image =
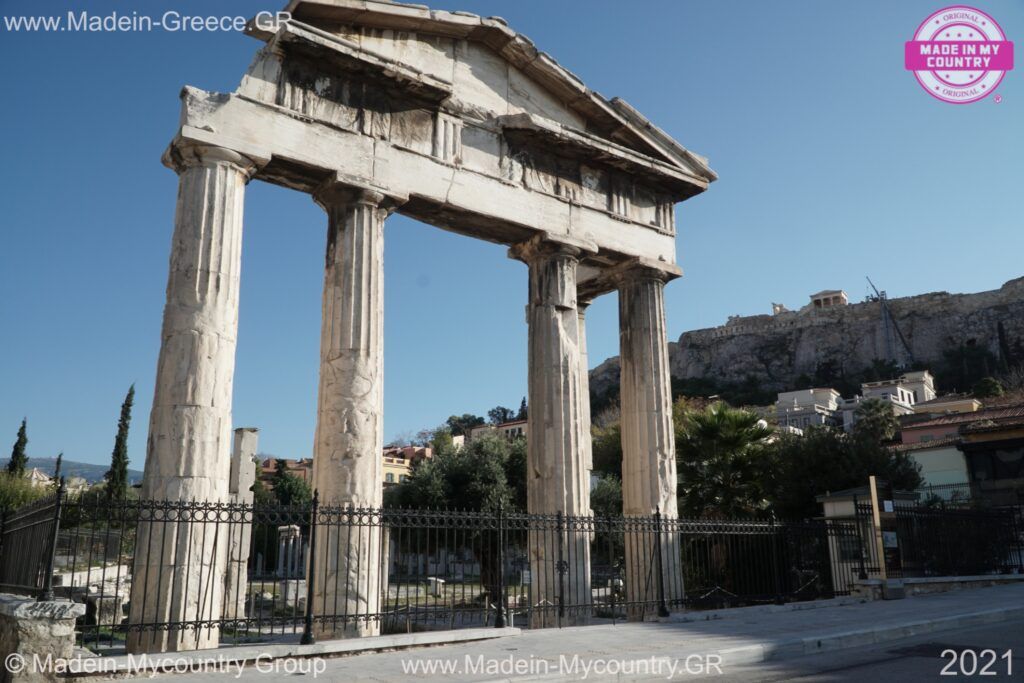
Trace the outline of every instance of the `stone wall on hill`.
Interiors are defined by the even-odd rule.
[[[934,366],[947,361],[950,350],[964,347],[992,357],[995,364],[1024,362],[1024,278],[1017,278],[995,290],[971,294],[931,293],[887,300],[891,318],[883,314],[882,303],[877,300],[819,309],[811,307],[769,315],[734,317],[722,326],[685,332],[676,343],[669,342],[673,380],[710,380],[719,384],[755,383],[767,391],[784,391],[823,375],[854,374],[878,361],[888,361],[900,366]],[[594,397],[605,397],[618,391],[618,358],[610,358],[590,372],[590,385]],[[971,387],[944,386],[943,391],[965,390]]]

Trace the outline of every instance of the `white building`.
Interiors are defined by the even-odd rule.
[[[841,408],[843,428],[849,432],[856,421],[856,409],[863,400],[876,399],[889,403],[896,416],[910,415],[915,413],[915,405],[935,399],[934,379],[928,370],[905,373],[898,378],[880,381],[863,383],[861,387],[862,395],[851,399],[844,400]]]
[[[919,403],[933,400],[936,396],[933,377],[928,370],[905,373],[896,379],[865,383],[861,385],[863,398],[878,398],[909,407]]]
[[[520,437],[525,437],[527,432],[527,420],[515,420],[503,423],[498,425],[486,424],[471,428],[466,441],[472,441],[485,433],[496,432],[510,440]]]
[[[811,302],[811,306],[816,309],[825,308],[829,308],[837,306],[844,306],[848,304],[848,297],[844,290],[824,290],[810,296]]]
[[[814,388],[787,392],[782,392],[777,395],[776,412],[777,421],[780,427],[791,427],[803,430],[812,426],[834,424],[841,397],[838,392],[830,388]]]
[[[838,392],[830,388],[817,388],[786,392],[777,394],[776,415],[780,427],[794,427],[802,430],[814,425],[827,425],[842,426],[845,431],[851,431],[856,421],[856,410],[865,399],[878,399],[889,404],[894,414],[898,416],[914,414],[916,404],[931,401],[936,398],[933,376],[926,370],[905,373],[898,378],[880,381],[862,383],[861,395],[843,400]]]
[[[33,468],[24,475],[26,479],[28,479],[32,487],[37,488],[43,488],[51,485],[55,482],[52,477],[46,474],[37,468]]]
[[[837,421],[842,424],[844,430],[848,432],[852,430],[858,418],[857,413],[861,403],[869,399],[881,401],[889,405],[894,415],[898,417],[913,414],[913,409],[910,403],[898,392],[875,392],[862,396],[856,396],[850,399],[844,399],[839,410],[840,415]]]

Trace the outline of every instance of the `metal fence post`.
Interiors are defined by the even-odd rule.
[[[1021,530],[1018,526],[1018,517],[1024,508],[1016,507],[1011,507],[1008,511],[1011,523],[1012,545],[1016,550],[1017,568],[1020,573],[1024,573],[1024,542],[1022,542]],[[1010,569],[1012,572],[1012,559],[1010,563]],[[1019,490],[1017,493],[1019,499],[1021,493]]]
[[[505,595],[504,578],[504,549],[503,518],[503,506],[499,499],[496,516],[497,527],[497,599],[495,619],[495,628],[504,628],[506,625],[506,612],[507,599]]]
[[[1019,573],[1024,573],[1024,538],[1022,538],[1021,529],[1018,525],[1018,521],[1024,521],[1024,506],[1019,506],[1012,511],[1014,521],[1015,539],[1017,548],[1018,568]],[[1019,497],[1024,502],[1024,498],[1020,497],[1021,492],[1017,492]]]
[[[313,632],[313,613],[316,555],[316,535],[319,501],[319,493],[317,488],[314,492],[310,510],[310,537],[308,555],[307,589],[304,630],[299,643],[305,645],[315,644],[315,638]]]
[[[774,584],[776,596],[775,603],[780,605],[785,603],[782,591],[782,585],[778,554],[779,530],[774,512],[771,512],[770,518],[772,566],[774,578]],[[826,528],[826,545],[828,541],[827,528]],[[798,543],[803,540],[799,538]]]
[[[863,538],[859,500],[856,494],[853,497],[855,517],[855,525],[857,532],[859,547],[859,567],[858,578],[865,581],[868,577],[865,565],[865,547]]]
[[[557,556],[556,568],[558,575],[558,592],[557,597],[558,605],[557,609],[558,623],[559,627],[561,627],[564,614],[564,582],[565,574],[568,568],[563,556],[563,541],[564,525],[563,514],[560,509],[556,515],[556,534]]]
[[[43,582],[43,587],[37,601],[50,601],[54,600],[53,585],[53,575],[60,523],[62,504],[65,493],[65,480],[61,476],[55,498],[53,526]]]
[[[2,509],[0,512],[0,558],[4,557],[4,537],[8,513],[8,509]],[[4,576],[0,575],[0,580],[1,582]]]
[[[618,597],[618,584],[621,583],[620,568],[615,561],[614,544],[614,524],[612,515],[609,512],[605,521],[606,525],[607,541],[606,547],[608,560],[609,574],[608,584],[609,590],[611,615],[613,626],[617,620],[616,604]]]
[[[663,559],[662,543],[663,530],[662,519],[659,505],[655,512],[655,539],[656,553],[658,581],[657,587],[658,591],[658,616],[664,618],[670,615],[669,611],[667,607],[664,582]]]

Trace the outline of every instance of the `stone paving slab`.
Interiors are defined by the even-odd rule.
[[[837,601],[826,608],[785,610],[739,609],[718,619],[687,622],[635,623],[527,631],[497,639],[401,651],[383,652],[324,660],[317,680],[386,682],[407,681],[567,681],[586,680],[660,680],[688,678],[685,667],[705,669],[716,661],[726,674],[729,668],[851,648],[924,634],[1024,618],[1024,585],[1017,584],[891,601],[856,603]],[[240,673],[212,675],[227,680],[229,675],[243,681],[266,681],[266,675],[249,666]],[[174,683],[206,680],[212,674],[176,675]]]
[[[215,660],[227,666],[249,663],[262,659],[328,657],[360,654],[370,652],[402,650],[410,648],[470,642],[519,635],[520,629],[511,627],[501,628],[477,628],[448,631],[433,631],[347,639],[324,640],[310,645],[301,645],[297,643],[277,643],[234,646],[203,650],[131,657],[123,655],[108,658],[109,666],[102,672],[106,674],[124,673],[133,669],[147,671],[160,671],[165,668],[160,662],[166,661],[172,666],[185,666],[192,662],[198,665],[204,662]]]

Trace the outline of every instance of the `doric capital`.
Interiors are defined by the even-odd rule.
[[[381,209],[390,214],[406,201],[407,197],[397,196],[382,189],[360,180],[343,176],[337,172],[323,182],[311,193],[314,201],[327,211],[337,208],[357,204]]]
[[[608,274],[611,279],[619,288],[623,285],[638,281],[657,281],[663,284],[682,276],[682,269],[675,265],[648,259],[638,258],[621,263],[610,270]]]
[[[246,156],[227,148],[215,145],[204,144],[180,138],[173,141],[164,154],[162,160],[164,164],[179,174],[183,173],[186,169],[199,166],[211,167],[218,165],[224,165],[232,167],[239,172],[245,175],[247,182],[258,169],[259,164]]]
[[[665,283],[682,275],[681,269],[676,265],[650,259],[632,258],[611,266],[594,267],[591,263],[581,275],[578,285],[580,300],[590,300],[619,289],[627,283],[646,279]]]
[[[596,253],[597,249],[596,244],[590,241],[564,235],[539,234],[526,241],[515,244],[510,247],[508,254],[510,258],[522,261],[529,264],[539,259],[555,256],[569,257],[577,260],[590,254]]]

